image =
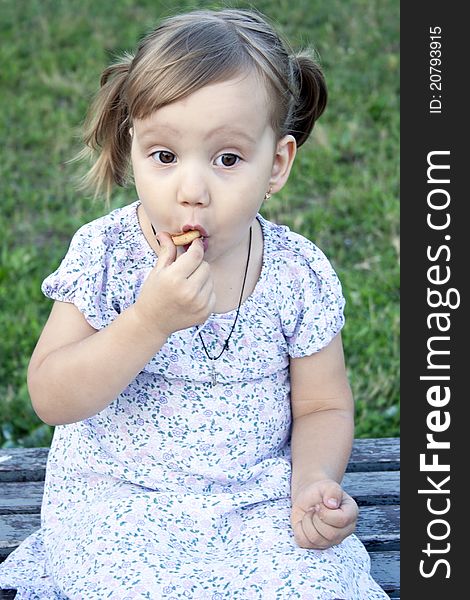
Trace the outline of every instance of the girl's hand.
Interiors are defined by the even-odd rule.
[[[332,480],[323,480],[308,485],[298,490],[292,500],[291,522],[296,542],[302,548],[324,549],[334,545],[338,544],[355,530],[358,513],[358,507],[353,498],[343,491],[340,485]]]
[[[215,304],[215,297],[209,264],[204,260],[204,251],[202,241],[197,239],[192,242],[188,250],[177,257],[177,250],[169,234],[165,232],[159,232],[158,237],[160,244],[157,264],[148,277],[134,306],[135,311],[145,328],[153,328],[166,337],[176,331],[204,323],[212,311]]]

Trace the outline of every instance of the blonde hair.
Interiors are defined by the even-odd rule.
[[[78,157],[93,157],[94,163],[82,181],[86,187],[91,188],[97,196],[104,192],[108,200],[114,183],[123,187],[128,183],[131,142],[130,129],[134,118],[145,118],[158,109],[191,94],[206,85],[221,82],[254,69],[264,82],[272,100],[271,113],[271,125],[279,139],[286,134],[293,134],[299,147],[306,141],[317,119],[326,107],[327,89],[321,69],[315,60],[307,53],[289,53],[287,45],[259,13],[247,10],[225,9],[220,11],[198,10],[165,19],[139,43],[135,55],[126,54],[115,64],[111,65],[102,72],[99,90],[90,108],[84,129],[85,148]]]

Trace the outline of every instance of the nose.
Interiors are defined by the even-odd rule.
[[[180,172],[177,193],[177,201],[181,204],[185,205],[198,206],[202,207],[207,205],[210,200],[209,189],[203,173],[200,167],[193,166],[189,166]]]

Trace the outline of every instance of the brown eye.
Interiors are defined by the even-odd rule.
[[[216,160],[216,162],[219,161],[219,165],[225,167],[233,167],[240,160],[238,156],[234,154],[228,153],[219,156]]]
[[[153,152],[152,156],[156,161],[161,163],[164,164],[170,164],[174,162],[175,156],[172,152],[166,151],[158,151],[154,153]]]

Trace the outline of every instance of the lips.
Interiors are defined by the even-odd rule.
[[[179,236],[185,233],[192,231],[198,231],[201,237],[198,239],[201,239],[203,246],[204,252],[206,252],[208,248],[208,234],[204,227],[199,224],[184,224],[179,233],[172,233],[171,235],[172,237]],[[190,248],[191,243],[183,245],[183,249],[186,251]]]
[[[197,224],[184,224],[182,228],[182,232],[184,233],[188,231],[195,230],[199,231],[201,235],[201,237],[205,238],[209,236],[206,230],[201,225]]]

